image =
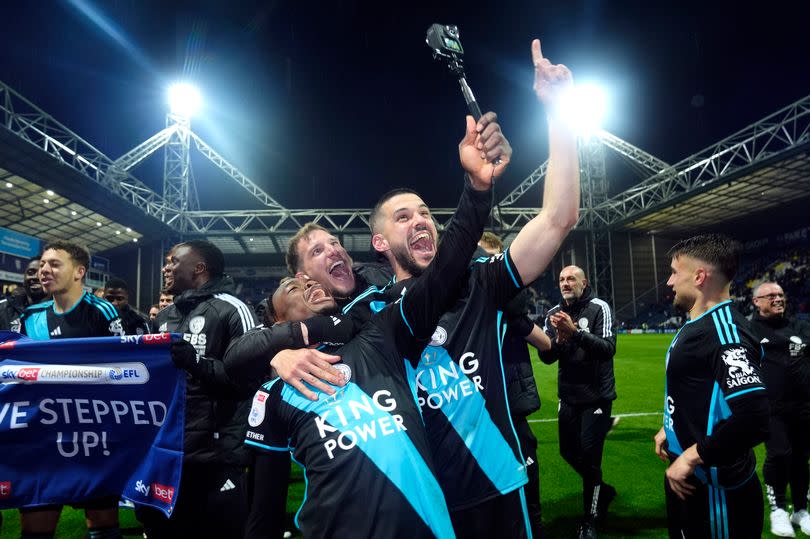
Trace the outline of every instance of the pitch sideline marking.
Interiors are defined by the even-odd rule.
[[[629,417],[634,417],[647,416],[660,415],[664,412],[643,412],[639,413],[632,413],[618,414],[614,414],[613,417],[622,417],[620,418]],[[530,423],[536,423],[557,422],[559,418],[550,418],[548,419],[538,419],[526,420]]]

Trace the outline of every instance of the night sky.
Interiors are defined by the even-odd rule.
[[[420,190],[431,206],[454,205],[462,179],[455,149],[464,127],[465,106],[456,82],[432,59],[423,37],[432,22],[453,23],[460,27],[469,81],[483,108],[497,111],[515,150],[514,162],[498,189],[503,196],[547,158],[544,114],[531,89],[530,40],[539,36],[547,58],[570,66],[576,81],[600,81],[609,91],[610,109],[604,128],[669,162],[675,162],[810,93],[810,67],[805,20],[788,2],[758,3],[757,11],[743,9],[741,3],[670,1],[445,2],[297,1],[54,1],[6,3],[0,22],[0,78],[113,159],[165,127],[165,90],[171,81],[184,77],[200,86],[206,107],[191,125],[199,135],[284,205],[291,208],[370,207],[382,192],[403,184]],[[196,156],[193,164],[204,209],[237,209],[257,206],[229,180]],[[135,170],[135,176],[156,187],[162,172],[162,156]],[[619,173],[611,179],[614,192],[640,179]],[[528,195],[520,205],[535,203]]]

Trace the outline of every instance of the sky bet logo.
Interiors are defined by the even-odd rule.
[[[175,489],[167,486],[156,483],[152,483],[151,487],[153,492],[153,498],[157,499],[171,505]]]

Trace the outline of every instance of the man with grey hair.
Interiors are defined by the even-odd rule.
[[[810,515],[807,510],[807,494],[810,477],[808,462],[810,455],[810,352],[806,344],[810,341],[810,323],[786,316],[787,299],[781,286],[774,282],[763,282],[753,290],[753,303],[756,309],[751,318],[752,326],[764,352],[762,372],[770,403],[770,436],[766,443],[766,458],[762,469],[770,508],[771,533],[784,537],[795,537],[793,525],[799,526],[803,533],[810,535]],[[791,488],[793,515],[787,513],[786,494],[788,483]]]
[[[580,538],[595,537],[597,521],[602,521],[606,515],[608,506],[616,495],[615,488],[603,482],[601,464],[605,438],[611,427],[612,401],[616,399],[613,359],[616,349],[616,338],[613,328],[613,317],[609,304],[593,295],[584,272],[581,268],[571,265],[562,269],[559,278],[559,286],[563,300],[550,310],[546,319],[545,330],[552,340],[551,350],[539,352],[540,359],[547,365],[559,360],[558,375],[559,418],[558,424],[561,455],[583,479],[583,520],[580,531]]]

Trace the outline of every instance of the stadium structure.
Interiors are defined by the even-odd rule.
[[[349,252],[359,261],[370,256],[369,208],[290,209],[280,203],[192,131],[190,118],[169,112],[164,129],[119,157],[108,156],[4,83],[0,82],[0,227],[21,234],[1,240],[13,243],[30,236],[45,241],[65,236],[83,242],[110,264],[93,265],[90,282],[101,284],[111,271],[127,280],[136,291],[137,305],[146,309],[158,295],[163,254],[172,243],[183,239],[206,238],[221,248],[237,280],[282,276],[287,241],[301,225],[312,220],[335,232]],[[602,129],[580,140],[582,204],[579,223],[554,260],[549,274],[556,275],[563,265],[574,263],[585,268],[597,295],[611,302],[618,319],[634,317],[644,304],[659,303],[669,271],[668,249],[680,238],[699,231],[725,231],[754,241],[773,232],[809,228],[804,207],[810,200],[810,101],[809,95],[672,165]],[[255,209],[209,210],[200,207],[191,158],[196,151],[221,171],[223,181],[232,181],[253,198]],[[538,209],[523,201],[537,200],[547,166],[545,162],[506,195],[493,211],[492,222],[508,243]],[[137,178],[138,167],[153,156],[163,156],[162,186],[156,190]],[[9,283],[22,281],[21,261],[15,250],[0,244],[4,264],[0,279]],[[639,180],[618,194],[610,191],[611,163],[617,161]],[[449,221],[453,208],[432,209],[440,229]]]

